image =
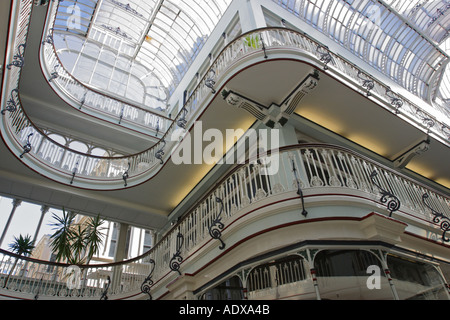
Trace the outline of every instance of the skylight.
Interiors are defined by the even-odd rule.
[[[393,0],[380,1],[370,0],[272,0],[329,37],[412,93],[427,101],[433,98],[436,93],[435,87],[436,81],[443,72],[448,58],[444,51],[439,48],[439,44],[448,36],[447,30],[450,23],[450,2],[442,1],[419,0],[415,1]]]
[[[55,46],[65,67],[79,80],[98,89],[105,90],[154,109],[164,109],[167,99],[182,78],[232,0],[78,0],[60,1],[54,31]]]

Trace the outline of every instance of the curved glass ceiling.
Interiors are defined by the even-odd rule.
[[[378,1],[374,0],[272,0],[280,5],[316,29],[329,37],[412,93],[429,102],[437,93],[436,86],[445,66],[448,57],[439,47],[438,41],[442,41],[447,35],[447,29],[450,19],[450,12],[448,2],[442,1],[415,0],[417,1],[393,0]],[[436,8],[440,8],[442,14],[438,16],[433,12]],[[419,25],[428,27],[423,29]]]
[[[64,65],[80,81],[155,109],[164,109],[168,98],[182,78],[232,0],[68,0],[60,2],[54,31],[56,47]],[[443,74],[449,57],[439,46],[448,38],[450,26],[450,0],[383,0],[272,0],[332,39],[412,93],[429,102],[444,90],[438,89],[439,79],[447,78]]]
[[[403,18],[407,19],[411,23],[413,24],[427,36],[439,44],[443,42],[448,37],[450,28],[450,16],[448,11],[450,10],[450,1],[436,0],[408,0],[410,1],[402,0],[385,0],[386,5],[387,4],[401,14]]]
[[[152,108],[164,109],[168,97],[181,79],[232,0],[122,0],[71,0],[60,2],[53,32],[55,47],[64,66],[79,80],[96,88],[108,91],[113,94],[122,96]]]

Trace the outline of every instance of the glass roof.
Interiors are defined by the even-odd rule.
[[[440,44],[448,37],[450,28],[450,16],[448,15],[450,8],[450,1],[436,0],[417,0],[413,1],[411,0],[407,1],[403,0],[385,0],[385,3],[394,9],[415,26],[431,39]]]
[[[65,67],[82,82],[157,109],[164,109],[166,101],[181,79],[232,0],[66,0],[60,2],[54,30],[55,45]],[[435,90],[436,79],[448,79],[443,74],[449,56],[440,47],[448,37],[450,26],[450,0],[383,0],[272,0],[277,4],[290,11],[411,92],[427,101],[446,90]],[[443,81],[442,86],[449,82]]]
[[[439,48],[439,44],[448,36],[447,28],[450,23],[450,2],[444,1],[416,0],[417,1],[391,0],[380,1],[372,0],[272,0],[277,3],[344,47],[412,93],[429,102],[435,93],[433,86],[442,73],[448,58],[444,51]]]
[[[130,99],[154,108],[164,109],[168,97],[179,82],[215,27],[232,0],[93,0],[71,0],[60,2],[54,29],[54,43],[63,64],[78,80],[93,86]]]

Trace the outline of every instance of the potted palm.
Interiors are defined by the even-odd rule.
[[[14,237],[14,241],[10,244],[9,245],[9,249],[14,253],[15,253],[20,256],[25,255],[29,255],[35,247],[34,245],[34,241],[32,240],[30,235],[26,235],[26,236],[19,235],[19,237]],[[3,287],[6,287],[9,280],[14,271],[19,260],[19,258],[16,258],[16,259],[13,266],[10,271],[6,279]]]

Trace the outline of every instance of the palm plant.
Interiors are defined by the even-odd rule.
[[[25,237],[21,235],[18,236],[20,237],[14,237],[14,241],[10,244],[9,245],[9,249],[14,253],[18,254],[19,256],[31,254],[32,250],[36,247],[34,245],[34,241],[32,240],[30,235],[26,235]],[[4,285],[5,288],[7,284],[11,275],[16,267],[19,258],[16,258],[16,259],[13,266],[10,271]]]
[[[63,213],[61,217],[55,214],[51,217],[57,221],[51,224],[54,228],[55,232],[50,238],[52,252],[56,253],[56,260],[59,261],[66,259],[69,260],[72,255],[71,249],[72,233],[73,233],[72,229],[76,215],[72,212],[66,212],[63,207]]]
[[[76,224],[75,221],[76,214],[72,212],[68,213],[67,214],[63,207],[63,213],[61,217],[54,214],[53,217],[56,221],[53,225],[56,232],[50,237],[51,243],[52,251],[56,253],[56,257],[57,261],[66,260],[68,264],[76,265],[88,263],[94,255],[98,252],[104,236],[101,226],[104,220],[99,217],[89,218],[86,224]]]
[[[88,264],[94,255],[98,253],[100,249],[100,245],[101,245],[104,239],[105,234],[101,231],[105,228],[100,227],[105,221],[98,216],[90,218],[87,224],[86,233],[87,254],[86,259],[86,263]]]

